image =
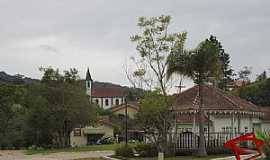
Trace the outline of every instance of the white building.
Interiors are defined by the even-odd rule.
[[[95,82],[93,82],[91,75],[88,68],[86,75],[86,94],[89,95],[90,99],[91,102],[92,100],[92,103],[96,103],[97,104],[101,107],[105,109],[108,109],[114,106],[123,104],[125,103],[126,91],[121,87],[116,86],[112,86],[108,87],[100,86],[95,85]]]
[[[256,130],[263,131],[270,131],[269,113],[270,109],[266,108],[259,107],[247,101],[235,96],[230,95],[219,89],[208,85],[204,85],[203,88],[204,95],[203,98],[204,104],[203,108],[204,112],[204,118],[205,132],[209,131],[213,133],[214,132],[227,133],[241,133],[252,132]],[[199,129],[198,123],[199,119],[198,117],[199,101],[198,86],[195,86],[175,96],[175,101],[172,108],[177,115],[177,132],[183,132],[187,131],[194,132],[198,133]]]

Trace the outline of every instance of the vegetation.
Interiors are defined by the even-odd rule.
[[[138,153],[140,157],[156,157],[158,154],[157,146],[153,144],[137,144],[135,147],[136,152]]]
[[[233,91],[233,95],[234,94],[255,104],[259,106],[270,106],[270,78],[267,79],[259,81],[256,81]]]
[[[180,33],[169,33],[168,28],[172,17],[163,15],[159,17],[150,17],[152,18],[140,17],[139,20],[138,25],[142,30],[142,32],[131,37],[132,42],[136,43],[136,49],[138,52],[138,56],[132,58],[133,61],[136,67],[134,71],[130,74],[126,74],[131,83],[136,87],[143,88],[149,90],[155,90],[160,91],[160,95],[158,95],[159,102],[161,102],[162,108],[159,104],[159,107],[155,107],[162,110],[155,111],[160,115],[158,121],[152,123],[156,124],[162,122],[158,127],[154,127],[158,135],[158,140],[156,140],[160,152],[168,152],[168,141],[167,136],[169,131],[173,125],[173,118],[171,111],[163,109],[170,106],[167,96],[167,92],[169,88],[169,82],[166,78],[167,66],[168,68],[167,58],[172,51],[178,50],[182,47],[185,41],[187,33],[186,32]],[[146,116],[144,121],[158,120],[150,117]],[[143,103],[148,107],[147,103],[155,106],[150,97],[150,102]],[[142,108],[148,108],[144,107],[142,104]]]
[[[168,60],[169,67],[167,73],[169,78],[174,73],[181,74],[194,80],[194,81],[199,87],[199,97],[200,101],[199,105],[199,131],[200,139],[199,143],[198,156],[206,156],[205,141],[204,134],[203,113],[203,109],[202,111],[203,105],[203,86],[205,82],[210,81],[211,77],[216,79],[220,78],[221,70],[221,64],[219,58],[219,46],[215,43],[208,39],[204,40],[206,41],[201,42],[197,48],[193,50],[189,51],[182,51],[178,52],[177,50],[171,54]]]
[[[79,147],[69,148],[58,148],[46,149],[42,148],[38,149],[30,149],[26,151],[26,154],[30,155],[35,154],[47,154],[61,152],[77,152],[94,151],[112,151],[114,150],[122,144],[107,144],[105,145],[95,145]]]
[[[18,148],[22,146],[24,146],[25,142],[23,136],[22,137],[24,126],[24,120],[25,108],[21,105],[19,105],[23,102],[23,98],[25,94],[25,90],[23,86],[17,85],[0,84],[0,149],[9,148],[9,149]]]
[[[52,68],[41,68],[40,70],[45,73],[44,74],[40,83],[35,83],[30,85],[4,84],[0,85],[0,132],[0,143],[2,149],[8,149],[26,147],[34,145],[34,146],[46,148],[58,148],[69,147],[70,144],[69,139],[70,133],[74,127],[87,125],[93,123],[96,118],[96,109],[90,104],[89,99],[85,94],[83,89],[80,86],[77,69],[71,69],[68,71],[64,71],[64,74],[60,74],[59,71]]]
[[[124,144],[120,146],[115,149],[115,154],[116,156],[127,157],[132,157],[134,156],[133,147],[127,144]]]
[[[154,91],[152,92],[147,92],[140,102],[140,111],[136,114],[137,123],[141,129],[142,128],[149,136],[149,140],[151,140],[153,144],[157,145],[159,150],[162,150],[162,145],[167,142],[167,137],[165,133],[171,128],[172,124],[171,119],[173,118],[171,113],[169,115],[170,110],[168,108],[168,104],[165,100],[165,97],[158,91]],[[170,101],[169,99],[166,101]]]
[[[218,49],[218,54],[219,52],[218,58],[219,56],[219,60],[221,63],[221,76],[219,81],[218,82],[217,86],[221,89],[227,91],[228,91],[228,89],[227,87],[229,84],[233,79],[233,75],[234,75],[232,67],[230,65],[230,55],[227,53],[225,51],[222,46],[221,42],[219,42],[216,38],[216,37],[211,35],[209,39],[210,42],[215,45]]]

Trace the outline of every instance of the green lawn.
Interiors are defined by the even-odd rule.
[[[26,154],[30,155],[33,154],[46,154],[60,152],[76,152],[93,151],[105,151],[114,150],[117,146],[118,148],[119,144],[111,144],[109,145],[94,145],[82,147],[72,148],[55,149],[48,149],[32,150],[28,150],[27,149]]]

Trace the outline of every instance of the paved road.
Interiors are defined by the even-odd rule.
[[[20,151],[1,151],[0,149],[0,160],[72,160],[80,158],[90,158],[95,157],[108,156],[113,154],[113,151],[104,151],[78,152],[67,152],[53,153],[44,155],[40,154],[30,155],[25,155],[23,151],[19,150]]]

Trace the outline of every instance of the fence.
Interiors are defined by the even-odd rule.
[[[205,135],[206,149],[208,153],[225,153],[229,151],[223,147],[224,143],[233,138],[241,135],[241,133],[230,133],[216,132],[212,132],[208,134],[207,132]],[[185,153],[189,154],[194,152],[197,151],[197,150],[199,146],[199,135],[198,133],[188,132],[183,132],[176,135],[175,141],[176,139],[175,148],[176,153]]]

